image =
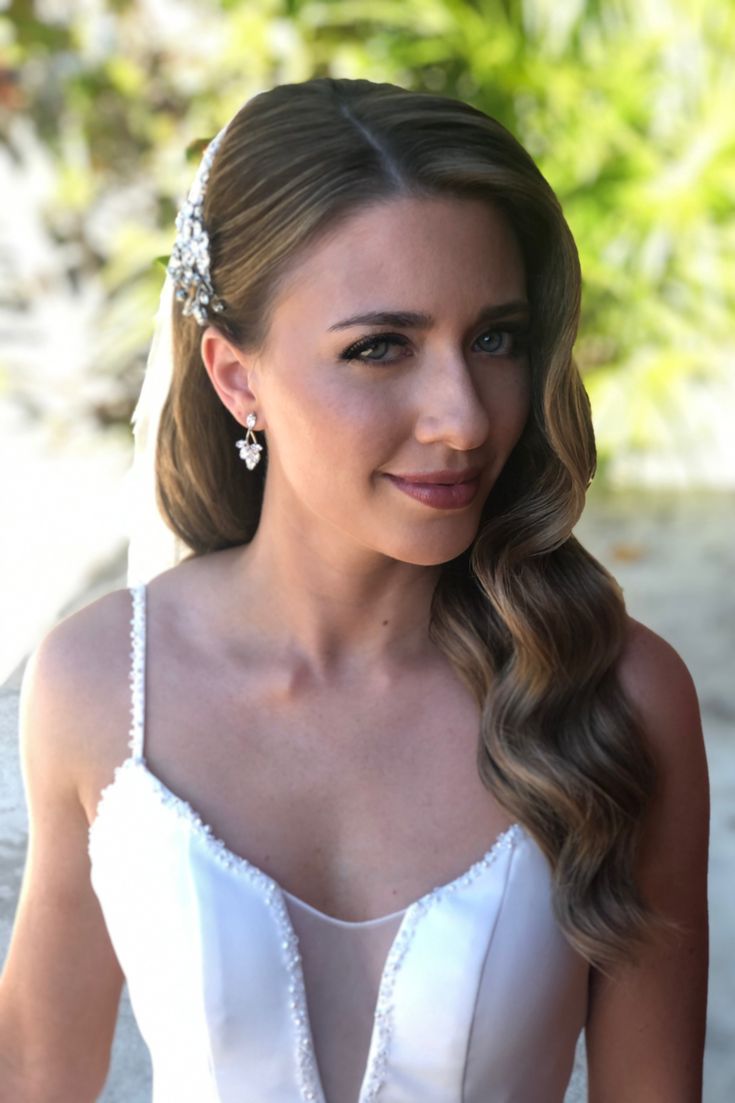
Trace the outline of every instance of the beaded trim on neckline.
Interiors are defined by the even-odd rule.
[[[150,771],[142,760],[131,756],[117,767],[113,781],[102,791],[95,817],[89,828],[89,851],[93,866],[108,816],[124,792],[125,784],[143,784],[145,791],[155,799],[155,807],[166,816],[173,814],[187,831],[199,840],[212,860],[236,876],[241,876],[261,886],[266,904],[271,910],[281,936],[280,945],[289,980],[289,1005],[295,1030],[296,1054],[301,1100],[326,1103],[318,1068],[306,997],[304,974],[297,935],[286,906],[283,890],[275,880],[254,864],[230,851],[187,802],[172,792]],[[485,855],[452,881],[434,888],[406,908],[387,954],[380,980],[367,1063],[357,1103],[374,1103],[384,1082],[393,1029],[395,982],[420,920],[428,910],[472,883],[482,874],[490,870],[502,853],[514,849],[526,835],[522,826],[516,822],[499,835]],[[125,817],[130,815],[130,807],[122,809]]]
[[[488,851],[453,881],[437,887],[399,911],[368,920],[355,921],[343,920],[323,912],[292,894],[252,863],[231,851],[223,841],[215,836],[212,829],[187,801],[173,793],[147,766],[144,753],[145,675],[147,583],[142,582],[128,589],[132,598],[132,612],[130,620],[131,662],[130,676],[131,694],[131,722],[129,737],[130,756],[115,772],[115,779],[100,796],[95,823],[108,789],[113,789],[119,769],[133,762],[141,768],[155,788],[163,804],[172,805],[188,820],[195,831],[202,835],[235,864],[243,863],[272,881],[281,895],[328,923],[345,928],[363,928],[406,915],[409,909],[438,890],[450,888],[465,878],[472,879],[493,853],[496,847],[507,838],[524,832],[520,822],[514,822],[498,835]]]
[[[205,846],[208,851],[231,871],[257,877],[264,882],[269,896],[275,891],[282,896],[287,896],[333,924],[345,927],[362,927],[406,914],[413,908],[440,892],[454,891],[462,884],[470,884],[480,872],[490,864],[497,850],[519,841],[525,833],[520,822],[513,822],[497,836],[488,850],[478,859],[451,881],[436,886],[398,912],[370,920],[353,921],[340,919],[322,912],[282,888],[278,881],[250,860],[232,851],[203,819],[190,803],[169,789],[161,779],[151,771],[143,758],[131,756],[115,769],[113,780],[101,792],[94,818],[89,827],[90,840],[95,834],[108,806],[126,773],[136,772],[144,778],[147,786],[156,798],[158,807],[165,811],[173,811]]]

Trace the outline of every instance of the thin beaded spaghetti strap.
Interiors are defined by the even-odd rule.
[[[131,655],[130,683],[131,687],[131,722],[129,744],[132,759],[143,761],[144,741],[145,690],[145,610],[146,584],[143,582],[129,588],[132,597],[133,609],[130,625]]]

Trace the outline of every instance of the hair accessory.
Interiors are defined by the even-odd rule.
[[[173,246],[167,269],[175,284],[175,298],[184,303],[182,310],[183,315],[193,315],[201,327],[209,323],[208,308],[220,314],[226,307],[225,302],[215,294],[210,275],[209,237],[203,219],[203,203],[211,165],[224,132],[224,127],[210,142],[206,149],[189,193],[176,218],[177,237]]]
[[[247,415],[246,422],[247,429],[246,438],[236,442],[236,446],[240,451],[240,458],[244,459],[249,470],[253,470],[259,462],[261,457],[262,447],[257,441],[253,432],[257,419],[256,414],[252,412]]]

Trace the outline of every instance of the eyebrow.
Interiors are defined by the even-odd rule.
[[[359,325],[391,325],[399,328],[412,329],[426,329],[431,327],[435,320],[432,315],[421,312],[399,311],[375,311],[352,316],[330,326],[329,331],[339,330]],[[529,317],[529,303],[524,300],[517,300],[505,303],[488,305],[479,312],[477,323],[484,323],[517,316],[525,318]]]

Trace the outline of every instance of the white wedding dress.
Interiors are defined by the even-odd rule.
[[[571,1074],[576,1044],[586,1018],[589,966],[563,936],[551,912],[551,872],[543,853],[519,823],[507,829],[478,861],[451,882],[437,887],[402,911],[364,923],[335,920],[284,891],[270,876],[226,847],[192,809],[151,773],[144,758],[145,582],[132,587],[132,752],[103,793],[89,835],[92,882],[127,982],[133,1011],[153,1062],[153,1103],[562,1103]]]

